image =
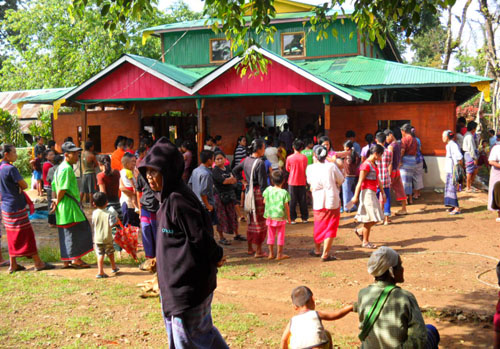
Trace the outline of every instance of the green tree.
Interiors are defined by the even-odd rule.
[[[7,110],[0,109],[0,143],[7,144],[11,144],[17,146],[25,146],[26,142],[20,128],[19,122],[16,116],[11,115]]]
[[[440,68],[442,64],[442,56],[444,52],[446,36],[445,28],[441,25],[438,14],[429,16],[426,22],[424,22],[420,29],[412,38],[410,42],[410,48],[414,53],[414,57],[411,64],[422,66]]]
[[[52,138],[52,132],[51,128],[52,124],[51,115],[51,110],[39,110],[37,117],[37,121],[30,124],[29,129],[30,132],[33,137],[40,136],[47,140]]]
[[[7,11],[5,20],[0,23],[3,29],[12,30],[15,34],[9,36],[7,47],[11,53],[0,71],[0,90],[12,90],[76,86],[92,76],[117,59],[124,53],[132,53],[158,59],[161,55],[159,40],[148,40],[147,45],[142,45],[140,31],[144,28],[162,23],[174,22],[179,19],[186,20],[197,15],[190,12],[185,4],[179,3],[166,14],[156,9],[146,12],[140,19],[131,19],[106,28],[107,21],[96,8],[84,12],[83,17],[72,18],[68,10],[71,0],[32,0],[17,11]]]

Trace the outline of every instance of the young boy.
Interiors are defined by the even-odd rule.
[[[286,158],[286,170],[289,174],[288,181],[288,186],[291,198],[290,201],[291,223],[295,224],[297,219],[296,206],[299,204],[302,221],[302,223],[307,223],[308,219],[308,211],[306,195],[306,169],[308,165],[308,160],[306,156],[300,153],[304,147],[304,143],[298,139],[293,142],[294,153]]]
[[[288,192],[282,188],[284,181],[284,176],[282,170],[277,170],[272,172],[271,176],[273,181],[274,186],[269,186],[264,190],[263,195],[265,206],[264,218],[267,219],[266,223],[268,227],[268,237],[267,242],[269,249],[269,259],[275,259],[274,248],[275,238],[277,234],[278,242],[276,261],[289,258],[288,255],[283,254],[286,221],[291,223],[289,206],[290,196]]]
[[[331,348],[332,346],[330,333],[323,328],[322,320],[329,321],[337,320],[347,315],[348,313],[353,311],[353,305],[346,306],[339,310],[331,312],[315,311],[315,303],[312,292],[307,286],[299,286],[294,289],[291,296],[294,307],[298,314],[291,319],[286,328],[283,334],[281,342],[281,349],[316,348]]]
[[[135,156],[125,152],[121,161],[124,169],[120,170],[120,189],[122,193],[120,201],[123,217],[123,224],[125,227],[128,223],[133,226],[139,226],[139,220],[138,216],[139,208],[135,192],[136,192],[136,182],[133,173],[136,163]]]
[[[39,197],[42,196],[42,190],[43,186],[42,179],[42,162],[43,154],[44,153],[40,152],[36,154],[35,159],[34,159],[30,162],[33,172],[33,176],[36,181],[36,187],[38,194]]]
[[[384,225],[388,225],[391,221],[390,219],[391,213],[390,189],[391,187],[391,175],[392,171],[393,155],[392,151],[387,147],[384,152],[380,161],[376,161],[377,166],[379,171],[379,178],[385,193],[386,199],[385,203],[383,204],[384,214]],[[380,132],[376,134],[376,143],[385,148],[386,137],[385,132]]]
[[[314,143],[312,139],[306,139],[305,144],[306,148],[300,152],[307,157],[308,161],[308,165],[314,164],[313,163],[313,156],[314,152],[313,151]]]
[[[104,256],[107,255],[110,261],[112,269],[112,273],[116,274],[120,270],[116,266],[114,258],[113,238],[112,233],[112,227],[116,225],[118,220],[118,216],[116,212],[113,208],[106,209],[108,201],[105,193],[99,192],[93,193],[93,201],[96,208],[92,215],[92,223],[94,234],[94,249],[97,256],[98,273],[95,277],[99,279],[104,278],[108,278],[108,275],[104,273]]]

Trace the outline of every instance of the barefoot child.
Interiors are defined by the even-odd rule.
[[[318,348],[332,348],[332,341],[330,333],[323,328],[322,320],[329,321],[337,320],[347,315],[348,313],[353,311],[353,305],[346,306],[336,311],[331,312],[315,311],[315,301],[311,290],[305,286],[299,286],[294,289],[291,296],[294,307],[298,314],[291,319],[286,328],[283,334],[281,342],[281,349]]]
[[[106,278],[109,276],[104,273],[104,256],[107,255],[110,261],[112,269],[112,273],[116,274],[119,270],[115,265],[112,230],[112,227],[116,225],[118,220],[117,213],[111,207],[108,211],[106,208],[108,203],[106,194],[101,192],[97,192],[93,194],[93,201],[96,208],[92,215],[92,224],[94,232],[94,249],[97,256],[98,272],[95,278]]]
[[[266,188],[263,193],[265,207],[264,218],[266,218],[266,223],[268,227],[268,235],[267,242],[269,249],[269,259],[275,259],[274,249],[274,245],[276,234],[278,239],[277,246],[278,244],[276,260],[280,260],[288,258],[290,257],[284,254],[283,253],[285,235],[285,229],[286,221],[291,223],[289,206],[290,196],[288,192],[282,188],[284,181],[283,171],[277,170],[271,174],[274,185]]]
[[[42,181],[42,161],[43,153],[40,152],[36,154],[35,159],[31,160],[31,162],[30,162],[33,172],[33,176],[36,181],[36,186],[37,192],[39,197],[42,196],[42,190],[43,186]]]

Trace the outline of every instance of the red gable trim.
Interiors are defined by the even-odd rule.
[[[250,94],[310,93],[330,93],[332,92],[315,83],[284,66],[276,62],[271,62],[268,66],[268,70],[267,74],[260,74],[257,76],[252,76],[248,74],[242,79],[234,67],[230,69],[209,83],[198,91],[198,95]]]
[[[123,64],[95,83],[75,98],[78,100],[106,100],[127,99],[184,97],[190,95],[177,88],[170,85],[162,80],[125,61]]]

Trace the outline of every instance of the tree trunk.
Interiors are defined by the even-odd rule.
[[[487,52],[487,58],[492,68],[491,72],[498,82],[500,78],[500,64],[496,54],[495,35],[493,28],[493,23],[494,19],[491,13],[489,12],[487,0],[479,0],[480,11],[485,19],[486,42]]]
[[[451,56],[452,48],[452,6],[449,6],[448,11],[447,32],[447,37],[445,43],[444,57],[443,62],[442,69],[446,70],[448,69],[449,61]]]

